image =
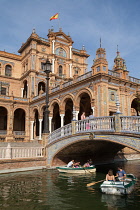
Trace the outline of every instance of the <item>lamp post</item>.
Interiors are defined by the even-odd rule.
[[[44,71],[46,74],[46,105],[44,113],[44,128],[43,133],[49,133],[49,109],[48,111],[49,105],[49,79],[50,79],[49,75],[51,71],[51,65],[52,65],[48,59],[47,59],[45,63],[44,64]]]

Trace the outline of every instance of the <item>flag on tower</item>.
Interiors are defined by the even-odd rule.
[[[50,20],[57,19],[58,19],[58,13],[57,13],[51,17]]]

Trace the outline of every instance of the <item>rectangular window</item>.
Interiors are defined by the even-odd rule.
[[[41,62],[41,70],[44,70],[44,64],[45,63]]]
[[[1,87],[1,90],[0,94],[2,95],[6,95],[6,88],[5,87]]]
[[[96,69],[97,73],[98,72],[100,71],[100,67],[99,65]]]
[[[103,71],[106,71],[106,66],[103,66]]]

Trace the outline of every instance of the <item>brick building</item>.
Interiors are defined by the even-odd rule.
[[[73,40],[60,29],[59,32],[54,32],[53,30],[49,30],[48,39],[45,39],[38,36],[34,30],[28,39],[22,45],[19,50],[19,55],[14,54],[3,51],[0,51],[0,140],[9,142],[12,141],[24,141],[24,142],[42,139],[43,126],[43,116],[45,106],[46,76],[44,72],[44,63],[48,58],[52,65],[52,71],[50,75],[49,96],[49,109],[50,113],[49,118],[49,128],[50,132],[58,128],[71,122],[73,118],[79,120],[82,112],[85,111],[87,117],[92,110],[95,117],[106,116],[113,115],[116,111],[116,100],[119,100],[121,114],[127,116],[138,115],[138,103],[135,95],[140,92],[140,80],[129,76],[125,62],[118,51],[115,59],[114,60],[114,66],[112,70],[108,70],[108,62],[106,58],[106,51],[100,46],[96,51],[96,57],[94,60],[90,71],[87,70],[87,58],[89,57],[83,45],[81,50],[75,49],[73,47]]]

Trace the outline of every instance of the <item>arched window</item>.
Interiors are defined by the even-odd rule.
[[[62,72],[63,74],[62,69],[62,65],[60,65],[59,68],[59,76],[62,76]]]
[[[12,69],[11,65],[6,65],[5,70],[5,75],[7,76],[11,76],[12,74]]]
[[[45,91],[45,83],[43,82],[39,82],[38,87],[38,95],[43,94]]]
[[[23,98],[27,98],[28,91],[28,87],[26,79],[24,82],[23,97]]]
[[[63,57],[66,57],[66,51],[62,48],[57,48],[56,51],[56,55]]]

